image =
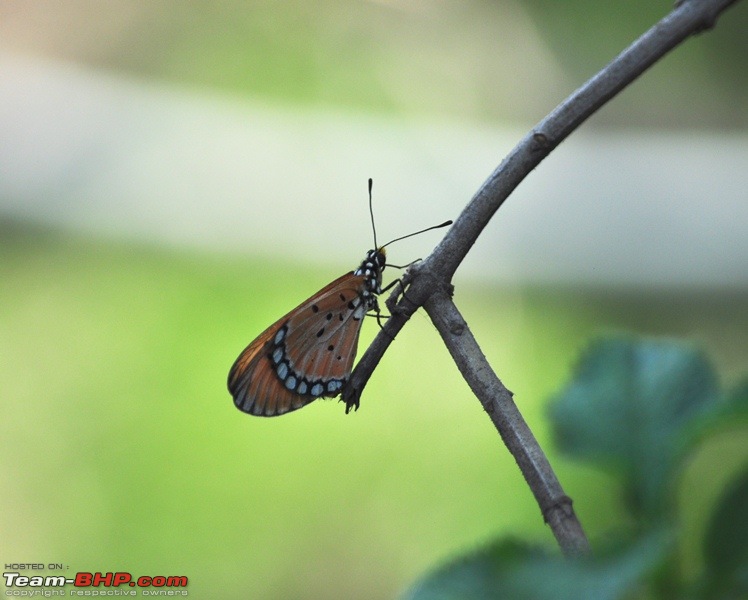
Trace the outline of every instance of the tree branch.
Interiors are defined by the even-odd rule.
[[[423,306],[436,326],[461,372],[491,418],[505,443],[514,456],[562,550],[569,555],[587,552],[588,543],[571,506],[540,447],[518,411],[510,393],[491,369],[470,330],[451,299],[451,278],[479,235],[506,198],[537,165],[576,128],[665,54],[691,36],[714,26],[718,15],[738,0],[685,0],[556,108],[520,141],[483,184],[429,257],[406,272],[407,297],[397,291],[387,300],[392,316],[359,361],[343,391],[343,398],[349,407],[356,406],[368,379],[392,340],[418,307]]]
[[[513,395],[502,383],[492,369],[464,319],[448,294],[440,291],[431,295],[424,305],[459,369],[491,419],[506,445],[511,451],[536,498],[544,518],[551,528],[560,546],[567,556],[577,556],[588,552],[589,546],[580,523],[574,515],[571,499],[565,494],[550,464],[513,400]]]

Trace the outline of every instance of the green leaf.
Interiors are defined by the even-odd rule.
[[[709,597],[729,598],[748,597],[748,469],[746,469],[728,489],[720,500],[710,520],[704,539],[704,555],[706,566],[706,585],[711,592]]]
[[[420,581],[404,596],[403,600],[500,600],[504,598],[511,598],[513,591],[502,585],[507,572],[521,565],[523,561],[536,556],[545,556],[545,551],[511,540],[497,542],[483,549],[467,555],[427,576]]]
[[[638,340],[622,337],[595,341],[582,357],[573,380],[551,402],[551,416],[557,441],[561,449],[572,455],[614,467],[622,473],[629,505],[637,516],[652,518],[663,514],[667,507],[665,502],[676,461],[693,437],[686,432],[694,423],[719,407],[719,391],[713,370],[702,354],[691,347],[671,341],[657,340]]]
[[[727,425],[730,426],[742,423],[748,423],[748,379],[744,379],[730,391],[725,402],[715,414],[712,422],[708,423],[710,430]]]
[[[633,543],[620,546],[614,551],[599,556],[576,559],[568,559],[511,541],[502,541],[465,557],[424,578],[404,596],[404,600],[577,600],[581,598],[594,598],[598,600],[614,600],[627,597],[645,581],[647,575],[651,573],[662,563],[670,543],[668,537],[661,532],[650,534]]]

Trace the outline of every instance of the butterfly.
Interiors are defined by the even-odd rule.
[[[266,329],[242,351],[228,374],[228,388],[238,409],[255,416],[277,416],[300,408],[321,397],[331,398],[340,394],[350,375],[357,350],[359,336],[364,317],[368,314],[380,315],[377,296],[396,284],[398,279],[382,289],[382,273],[387,265],[385,246],[406,237],[452,224],[449,222],[398,238],[378,248],[374,229],[375,248],[368,251],[358,268],[336,279],[299,305]],[[371,201],[372,179],[369,183],[369,206],[373,224]]]

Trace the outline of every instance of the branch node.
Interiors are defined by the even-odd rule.
[[[551,147],[551,142],[548,136],[544,133],[540,131],[535,131],[532,135],[533,144],[530,150],[534,152],[544,151]]]
[[[465,322],[454,321],[450,324],[449,329],[450,333],[455,336],[460,336],[464,333],[465,327]]]
[[[573,500],[567,494],[559,497],[547,506],[542,507],[541,511],[546,525],[550,522],[551,513],[555,511],[561,511],[563,517],[568,518],[574,514],[573,507]]]
[[[721,10],[717,9],[705,11],[700,22],[697,25],[693,31],[693,34],[696,35],[714,28]],[[675,10],[685,5],[692,2],[694,0],[675,0],[673,5]]]

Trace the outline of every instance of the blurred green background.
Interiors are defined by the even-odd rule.
[[[122,138],[98,133],[91,144],[77,144],[78,126],[60,136],[61,114],[36,109],[76,104],[26,84],[14,103],[0,100],[0,121],[8,135],[0,136],[0,478],[0,558],[4,563],[61,562],[75,571],[129,571],[136,575],[187,575],[190,595],[199,598],[390,598],[435,563],[501,534],[553,543],[521,475],[422,313],[417,315],[392,345],[367,388],[359,412],[346,416],[338,401],[321,401],[281,419],[255,419],[235,411],[225,387],[226,372],[241,349],[270,322],[360,260],[370,245],[364,193],[366,177],[374,174],[379,235],[388,239],[411,230],[410,215],[421,227],[455,216],[514,140],[670,8],[667,2],[326,2],[157,2],[0,2],[0,61],[0,86],[11,93],[43,64],[41,83],[84,72],[130,118],[146,96],[122,92],[121,81],[167,100],[152,121],[124,120]],[[704,346],[728,386],[746,373],[748,364],[748,253],[725,256],[724,247],[745,250],[742,215],[719,201],[743,181],[716,177],[707,169],[695,175],[718,187],[699,220],[724,218],[730,227],[708,232],[712,242],[683,278],[658,283],[646,260],[629,274],[593,261],[601,253],[570,220],[563,222],[591,261],[583,273],[562,261],[563,247],[539,249],[516,231],[512,248],[527,261],[494,278],[505,258],[499,242],[476,246],[482,261],[458,280],[455,298],[490,360],[551,458],[591,538],[625,520],[610,478],[557,457],[547,431],[544,402],[564,381],[578,353],[592,336],[609,329],[687,338]],[[748,89],[747,4],[741,3],[725,14],[715,30],[686,43],[591,120],[593,145],[648,129],[657,138],[707,140],[707,155],[726,139],[733,157],[745,157]],[[696,540],[709,504],[748,457],[747,441],[727,434],[694,459],[681,488],[686,539]],[[406,139],[404,155],[417,156],[503,126],[518,132],[504,148],[489,140],[455,169],[479,174],[472,187],[440,171],[436,158],[423,169],[382,159],[388,144]],[[175,94],[204,111],[261,107],[253,129],[231,137],[179,121],[184,104],[170,106]],[[623,242],[617,253],[625,255],[666,231],[674,264],[695,245],[689,237],[667,229],[668,214],[637,240],[622,223],[603,235]],[[331,123],[361,151],[359,168],[326,163],[342,149],[323,143],[290,159],[283,149],[328,135]],[[439,236],[432,234],[392,247],[397,263],[425,254]],[[187,167],[151,143],[164,124],[176,147],[190,147]],[[217,183],[187,176],[226,167],[237,169]],[[683,569],[700,568],[696,542],[684,545]],[[279,192],[287,179],[299,179],[309,197]],[[81,115],[92,118],[105,108],[93,101],[77,105]],[[209,158],[212,145],[226,146],[225,160]],[[618,186],[614,172],[602,172],[603,188]],[[365,347],[377,328],[367,323],[359,346]],[[586,174],[577,172],[572,187],[583,194]],[[248,161],[242,151],[246,142],[260,158]],[[640,162],[635,141],[624,158]],[[271,144],[281,129],[289,146]],[[657,192],[640,201],[657,206]]]

